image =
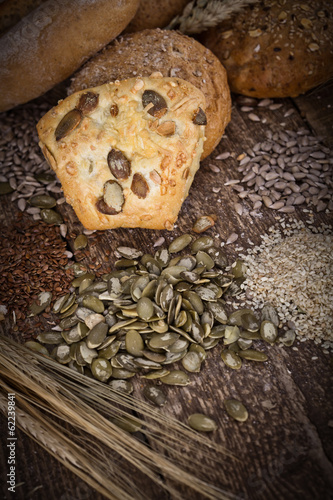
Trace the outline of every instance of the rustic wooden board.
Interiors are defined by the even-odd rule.
[[[310,341],[296,344],[297,350],[263,346],[269,357],[269,363],[256,365],[245,362],[241,371],[230,371],[221,362],[219,346],[210,351],[200,376],[192,376],[190,385],[185,388],[165,387],[169,403],[161,410],[185,422],[188,415],[194,412],[202,412],[212,416],[218,422],[218,430],[209,438],[233,452],[238,460],[227,458],[212,470],[210,480],[216,485],[236,494],[238,499],[251,500],[318,500],[328,500],[333,497],[333,428],[329,426],[333,413],[332,366],[320,347]],[[226,181],[239,175],[236,170],[237,162],[233,157],[223,162],[215,159],[218,154],[227,151],[237,156],[264,138],[267,130],[296,129],[302,126],[311,127],[313,132],[324,137],[326,144],[332,145],[333,123],[331,85],[294,100],[277,100],[284,105],[276,111],[258,108],[256,112],[267,121],[253,123],[235,102],[233,107],[232,120],[216,151],[203,162],[181,211],[176,227],[173,232],[128,229],[99,232],[89,236],[88,248],[75,254],[75,258],[94,268],[100,273],[107,271],[115,260],[114,251],[120,244],[132,245],[152,253],[156,239],[163,235],[167,243],[180,234],[191,231],[193,223],[199,215],[214,212],[217,216],[216,225],[208,231],[218,242],[225,241],[233,231],[239,235],[237,243],[225,247],[230,263],[236,258],[240,246],[246,250],[251,243],[260,244],[260,238],[276,221],[277,213],[263,207],[260,217],[251,217],[248,213],[252,207],[245,202],[246,212],[240,217],[232,207],[238,199],[235,192],[223,185]],[[62,466],[22,433],[18,432],[17,456],[19,465],[17,478],[19,485],[16,492],[16,499],[82,500],[87,499],[102,500],[102,497]],[[232,421],[224,411],[223,400],[232,397],[242,400],[250,412],[248,421],[242,424]],[[59,208],[69,228],[67,239],[69,247],[73,249],[73,240],[83,229],[70,206],[63,205]],[[0,425],[3,446],[0,456],[0,464],[3,480],[6,467],[6,420],[1,416]],[[8,203],[8,198],[0,198],[1,209],[6,219],[17,217],[17,207]],[[147,490],[147,500],[161,499],[152,485],[148,483],[142,487]],[[316,224],[333,222],[328,213],[313,214]],[[309,215],[298,209],[293,217],[305,221]],[[182,490],[183,499],[196,500],[194,494]],[[141,380],[136,380],[134,394],[140,397]],[[12,335],[10,322],[2,324],[7,334]],[[211,171],[210,164],[220,167],[220,173]],[[11,498],[4,484],[4,498]],[[285,112],[294,108],[293,113],[286,117]],[[213,193],[213,187],[222,189]]]

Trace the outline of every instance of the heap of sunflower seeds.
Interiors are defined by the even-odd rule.
[[[40,118],[49,108],[48,103],[29,103],[22,108],[16,108],[3,114],[0,132],[0,195],[11,194],[11,201],[16,202],[20,211],[27,213],[35,220],[42,220],[47,223],[61,223],[60,215],[53,208],[65,201],[60,183],[48,165],[43,156],[38,145],[38,138],[36,128],[36,124]]]
[[[251,148],[236,157],[238,164],[237,168],[241,175],[242,179],[230,179],[225,182],[225,186],[231,186],[237,193],[240,200],[249,200],[253,206],[250,215],[256,216],[263,206],[282,213],[294,213],[296,207],[302,208],[307,207],[319,212],[327,210],[333,212],[333,183],[332,172],[333,156],[332,151],[321,143],[320,138],[312,136],[307,129],[300,129],[296,131],[282,130],[277,132],[267,131],[265,140],[257,143]],[[229,153],[223,153],[215,158],[221,160],[234,156]],[[236,204],[236,212],[242,211],[242,204]]]
[[[269,233],[262,236],[262,242],[260,246],[251,248],[248,253],[242,256],[247,267],[246,278],[243,286],[254,310],[260,308],[267,302],[273,305],[277,310],[281,324],[293,330],[300,341],[311,339],[317,344],[321,344],[326,353],[333,348],[333,240],[332,227],[324,224],[317,228],[299,221],[286,222],[282,221],[279,227],[270,228]]]

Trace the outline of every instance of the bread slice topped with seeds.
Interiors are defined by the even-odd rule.
[[[199,164],[203,148],[206,121],[205,108],[205,98],[202,92],[188,82],[177,78],[165,77],[158,73],[148,77],[127,79],[77,92],[66,98],[42,117],[37,126],[41,149],[45,157],[56,173],[61,183],[67,200],[85,228],[102,230],[123,227],[131,228],[172,229],[184,200],[188,193]]]

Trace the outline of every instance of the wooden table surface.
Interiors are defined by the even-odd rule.
[[[218,424],[218,430],[208,438],[224,446],[239,458],[236,462],[227,458],[212,472],[215,484],[235,494],[237,498],[247,500],[327,500],[333,497],[333,415],[332,358],[311,341],[302,343],[295,341],[296,348],[264,347],[270,359],[266,364],[248,364],[239,371],[229,370],[221,363],[219,346],[211,351],[200,374],[191,377],[192,382],[188,387],[167,387],[168,404],[161,410],[185,422],[188,415],[195,412],[202,412],[212,416]],[[329,84],[296,99],[275,99],[284,106],[274,111],[262,107],[256,111],[265,122],[252,122],[233,96],[232,119],[221,142],[209,158],[203,161],[180,213],[176,228],[172,231],[128,230],[122,229],[101,232],[89,238],[88,249],[82,262],[104,262],[106,249],[111,263],[115,260],[114,251],[119,244],[139,247],[146,252],[152,252],[154,243],[162,235],[167,242],[185,232],[190,232],[196,216],[216,212],[218,222],[207,232],[221,242],[234,232],[240,235],[236,243],[226,247],[230,264],[237,255],[236,245],[249,248],[249,238],[256,244],[260,243],[260,238],[276,220],[277,213],[263,206],[260,217],[251,217],[247,212],[240,217],[234,210],[234,203],[238,200],[235,192],[223,183],[236,176],[236,160],[219,161],[215,159],[218,154],[228,151],[238,155],[265,138],[266,131],[295,130],[301,126],[308,128],[313,134],[322,136],[325,145],[333,147],[333,86]],[[2,447],[0,454],[0,471],[4,499],[99,500],[103,497],[70,472],[21,431],[17,429],[17,487],[15,495],[9,493],[5,484],[7,467],[6,432],[6,420],[2,415],[0,420]],[[227,416],[222,401],[231,397],[239,399],[248,407],[249,417],[245,423],[238,423]],[[83,229],[71,208],[64,204],[59,209],[69,227],[67,243],[73,249],[73,236],[81,233]],[[16,203],[10,204],[10,195],[0,197],[2,224],[18,214]],[[314,213],[314,223],[332,223],[332,214]],[[305,220],[308,215],[298,208],[292,218]],[[7,323],[3,322],[1,327],[5,334],[15,337]],[[147,500],[160,500],[154,493],[147,493]],[[218,166],[221,172],[212,171],[210,164]],[[293,114],[284,117],[288,109],[294,109]],[[184,492],[184,498],[197,499]],[[213,191],[213,187],[222,189],[217,193]]]

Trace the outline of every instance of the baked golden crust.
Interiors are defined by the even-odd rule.
[[[139,227],[171,230],[198,168],[203,147],[205,128],[205,99],[202,92],[186,81],[176,78],[164,78],[159,73],[150,77],[130,79],[107,84],[72,94],[43,116],[37,126],[42,151],[61,182],[67,202],[71,204],[83,225],[88,229],[110,229],[120,227]]]
[[[231,101],[226,72],[221,63],[213,53],[198,42],[192,38],[175,31],[153,29],[123,36],[113,42],[92,58],[74,75],[68,92],[71,93],[86,88],[103,84],[109,81],[120,80],[137,76],[148,76],[155,71],[159,71],[166,77],[177,77],[188,81],[202,91],[206,99],[206,113],[207,117],[206,138],[202,159],[208,156],[215,148],[221,139],[225,129],[231,118]]]
[[[305,0],[301,2],[294,0],[282,1],[266,0],[248,7],[228,21],[208,30],[200,38],[201,42],[212,50],[226,68],[230,87],[233,92],[259,98],[272,97],[295,97],[328,80],[333,76],[333,4],[331,0]]]
[[[134,15],[139,4],[139,0],[46,0],[38,8],[34,9],[0,38],[0,111],[5,111],[38,97],[69,77],[90,57],[122,32]]]

